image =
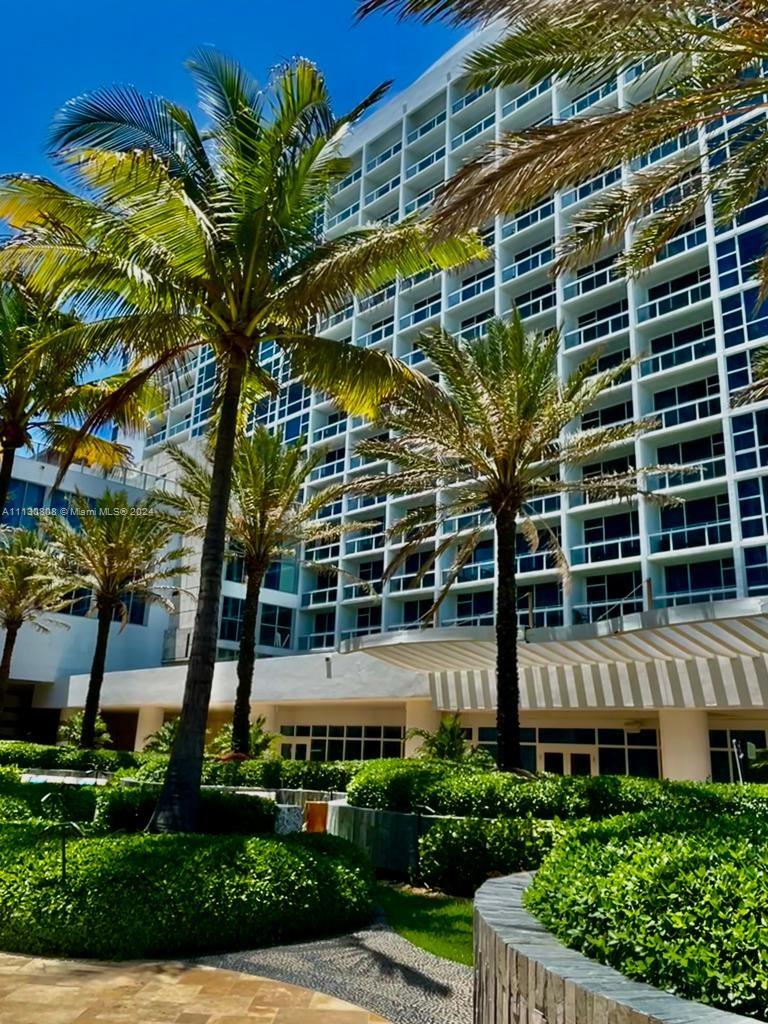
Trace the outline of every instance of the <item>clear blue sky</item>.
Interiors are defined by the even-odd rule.
[[[336,107],[340,111],[352,106],[384,79],[395,78],[394,91],[407,85],[458,39],[460,34],[440,25],[399,24],[392,18],[372,18],[362,24],[353,24],[355,0],[74,0],[30,0],[26,3],[4,5],[2,17],[3,51],[0,63],[0,139],[0,172],[50,173],[46,152],[46,134],[53,112],[70,97],[112,83],[130,84],[189,105],[195,101],[183,65],[184,60],[199,45],[210,45],[241,60],[259,80],[279,60],[300,54],[314,60],[328,75]]]

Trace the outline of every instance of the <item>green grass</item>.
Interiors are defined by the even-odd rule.
[[[415,893],[406,888],[387,885],[378,885],[375,895],[376,902],[383,910],[388,924],[397,932],[415,945],[443,958],[470,965],[473,959],[472,946],[472,900],[428,894]]]

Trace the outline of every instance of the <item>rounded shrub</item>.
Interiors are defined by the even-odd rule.
[[[768,914],[768,818],[762,817],[703,816],[698,813],[665,810],[611,819],[571,831],[546,858],[526,896],[527,908],[566,943],[632,977],[689,998],[763,1020],[768,1019],[768,961],[765,956],[765,921]]]
[[[347,799],[351,805],[376,809],[410,812],[418,808],[428,808],[437,811],[432,802],[435,785],[454,773],[458,775],[464,772],[475,774],[472,769],[463,769],[458,763],[426,759],[384,759],[367,762],[354,777],[347,788]]]
[[[8,781],[0,777],[0,823],[29,821],[35,819],[50,818],[55,811],[50,805],[43,802],[45,796],[50,793],[58,793],[62,795],[63,807],[67,820],[83,823],[93,820],[96,797],[93,786],[60,786],[53,784],[22,783],[17,779]]]
[[[566,828],[558,821],[540,820],[528,817],[492,820],[473,818],[437,821],[419,842],[419,877],[424,884],[452,895],[472,896],[477,888],[488,878],[525,870],[536,870]]]
[[[200,793],[198,820],[198,832],[214,834],[256,834],[273,832],[277,809],[275,801],[250,795],[202,789]],[[128,787],[124,786],[113,786],[100,789],[96,796],[95,822],[99,829],[108,832],[142,832],[149,824],[158,799],[159,786]]]
[[[73,839],[68,843],[66,883],[62,883],[59,844],[30,827],[0,830],[0,949],[18,953],[111,959],[170,957],[260,946],[345,931],[363,924],[371,915],[373,884],[372,874],[361,854],[346,842],[326,836],[263,837],[147,834]]]
[[[224,762],[207,757],[203,764],[202,777],[203,785],[261,788],[272,790],[283,788],[344,791],[349,781],[362,766],[364,762],[311,762],[274,758],[270,758],[238,762]],[[142,762],[135,770],[120,773],[145,783],[162,783],[167,768],[168,758],[162,755],[144,755]]]
[[[121,769],[136,767],[140,762],[140,757],[128,751],[98,750],[84,750],[74,747],[36,744],[18,741],[0,741],[0,765],[9,765],[24,769],[70,769],[76,771],[89,771],[112,772]]]

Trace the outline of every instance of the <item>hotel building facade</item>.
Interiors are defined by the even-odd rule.
[[[602,396],[578,426],[586,428],[652,417],[658,425],[638,439],[617,447],[583,474],[662,464],[690,464],[691,472],[658,474],[650,487],[686,499],[676,506],[590,501],[578,494],[541,498],[535,511],[558,536],[572,568],[572,584],[565,590],[547,550],[530,553],[521,535],[518,554],[524,739],[529,767],[564,772],[617,772],[699,778],[734,779],[741,765],[733,750],[766,746],[768,679],[768,403],[737,407],[733,398],[750,379],[750,353],[768,340],[768,305],[759,303],[752,268],[768,243],[768,198],[759,197],[731,224],[715,227],[711,204],[668,243],[648,272],[630,281],[615,271],[615,249],[578,271],[555,279],[551,271],[558,241],[588,200],[625,179],[630,168],[618,166],[523,213],[498,218],[483,229],[492,254],[486,262],[449,273],[421,274],[354,301],[323,320],[320,330],[338,341],[389,352],[429,374],[418,340],[423,329],[438,325],[471,343],[490,318],[517,308],[529,330],[561,329],[560,369],[564,377],[597,351],[601,368],[635,356],[633,370]],[[449,533],[460,535],[470,522],[449,522],[382,588],[382,571],[403,542],[386,531],[408,509],[441,501],[439,493],[393,498],[348,497],[324,509],[327,517],[362,527],[304,553],[321,571],[274,566],[257,634],[260,654],[273,660],[257,664],[255,702],[283,738],[284,753],[297,757],[374,756],[400,752],[407,727],[437,723],[441,711],[460,710],[473,742],[491,748],[494,742],[494,548],[490,529],[461,573],[431,630],[419,627],[453,560],[449,549],[417,583],[417,570]],[[411,85],[355,128],[346,145],[351,168],[329,201],[322,230],[330,237],[371,221],[392,222],[427,208],[440,185],[485,145],[509,131],[630,105],[652,90],[656,71],[637,67],[579,90],[554,81],[499,89],[471,89],[461,71],[467,53],[494,35],[491,29],[469,36]],[[326,451],[310,490],[380,468],[356,455],[356,443],[375,431],[292,379],[277,349],[264,358],[284,387],[258,410],[258,420]],[[193,611],[189,604],[170,623],[163,668],[107,676],[104,704],[137,716],[137,741],[179,706]],[[146,466],[164,473],[161,444],[191,441],[204,433],[210,413],[214,363],[202,352],[172,394],[146,440]],[[234,665],[243,595],[242,570],[234,557],[226,569],[214,714],[226,714],[234,691]],[[707,136],[694,133],[661,146],[641,162],[649,165],[697,150],[706,162]],[[324,564],[373,582],[377,596],[338,575],[321,572]],[[72,678],[70,705],[80,702],[84,680]]]

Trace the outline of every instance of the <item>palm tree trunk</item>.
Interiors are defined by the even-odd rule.
[[[508,771],[522,768],[519,708],[520,698],[517,643],[518,635],[516,569],[516,516],[514,511],[502,507],[495,517],[497,564],[496,634],[497,651],[496,664],[497,698],[497,765],[500,770]]]
[[[111,606],[99,608],[97,636],[83,716],[79,746],[83,749],[93,749],[95,745],[96,724],[100,702],[100,698],[104,675],[110,627],[112,623],[114,610]]]
[[[232,749],[234,753],[250,755],[250,701],[255,662],[255,652],[256,642],[255,633],[257,621],[259,598],[263,576],[263,572],[257,568],[248,570],[242,623],[243,629],[239,650],[237,666],[238,683],[233,716]]]
[[[230,359],[225,386],[220,405],[208,513],[202,551],[199,594],[179,726],[152,826],[156,831],[194,831],[196,827],[207,718],[215,665],[222,573],[225,552],[227,515],[230,497],[232,468],[240,398],[246,363],[244,359]]]
[[[4,447],[2,453],[0,460],[0,514],[5,507],[10,487],[16,451],[15,447]]]
[[[18,633],[22,623],[11,623],[6,626],[6,632],[0,664],[0,718],[4,714],[10,679],[10,673],[13,653]]]

